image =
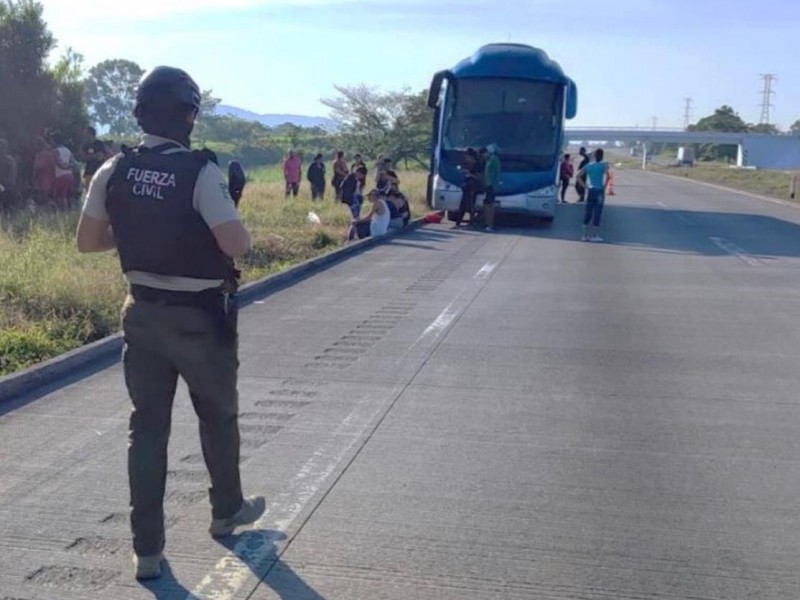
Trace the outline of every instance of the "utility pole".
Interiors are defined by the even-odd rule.
[[[774,74],[759,74],[764,84],[761,93],[762,97],[761,108],[760,124],[767,125],[770,123],[770,108],[775,107],[771,102],[771,98],[775,93],[772,88],[773,82],[777,81],[777,76]]]
[[[684,97],[684,119],[683,124],[684,130],[688,130],[688,128],[691,122],[691,117],[692,103],[693,101],[691,97]]]

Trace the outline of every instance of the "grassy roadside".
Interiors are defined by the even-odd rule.
[[[698,163],[693,167],[671,167],[655,164],[649,164],[647,169],[657,172],[699,181],[716,184],[738,190],[745,191],[785,200],[790,200],[790,184],[793,171],[736,169],[720,163]]]
[[[78,216],[78,210],[66,213],[22,213],[0,219],[0,375],[10,373],[108,335],[118,329],[118,314],[126,289],[116,256],[112,253],[80,255],[75,248],[74,237]],[[311,202],[307,181],[301,188],[300,197],[288,200],[284,198],[280,172],[275,168],[254,170],[240,206],[241,213],[253,239],[253,248],[239,263],[245,282],[260,278],[312,257],[331,251],[344,243],[350,220],[348,207],[334,201],[330,189],[326,201]],[[425,197],[426,173],[405,171],[401,176],[402,188],[409,198],[414,216],[426,212]],[[308,225],[307,216],[312,209],[320,218],[322,225]]]

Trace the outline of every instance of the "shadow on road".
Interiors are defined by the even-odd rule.
[[[260,583],[259,585],[269,588],[282,600],[326,600],[318,593],[285,563],[279,557],[277,543],[286,539],[286,533],[272,530],[252,530],[217,540],[219,544],[245,564]],[[183,600],[194,597],[191,592],[178,581],[171,569],[168,561],[164,561],[160,579],[147,582],[141,582],[141,586],[153,594],[155,600]],[[230,581],[230,577],[221,577],[226,593],[232,592],[227,586]],[[218,590],[205,590],[210,593]],[[205,597],[204,593],[197,598]]]
[[[185,600],[192,595],[190,591],[180,584],[172,571],[168,559],[162,563],[162,574],[160,579],[140,582],[141,586],[152,594],[156,600]]]
[[[234,554],[247,565],[255,576],[261,581],[261,585],[270,588],[283,600],[326,600],[319,594],[312,588],[279,557],[277,543],[286,539],[286,534],[280,531],[268,530],[251,530],[216,541]]]
[[[110,353],[97,359],[74,373],[66,375],[51,383],[41,386],[30,392],[4,401],[0,401],[0,417],[25,406],[41,398],[45,397],[71,385],[82,381],[115,365],[120,361],[122,351]]]
[[[393,247],[405,247],[417,249],[426,250],[437,252],[441,252],[445,251],[441,248],[425,244],[415,243],[415,242],[392,239],[387,242],[387,245],[391,245]]]
[[[723,246],[736,248],[754,257],[766,260],[784,257],[800,257],[800,224],[763,214],[692,210],[676,210],[664,208],[607,204],[603,214],[602,232],[606,244],[629,246],[658,251],[723,257],[731,255]],[[500,224],[499,235],[504,232],[524,236],[574,241],[580,244],[581,226],[585,204],[569,204],[560,207],[553,225],[507,215]],[[715,243],[714,239],[722,240],[722,244]]]

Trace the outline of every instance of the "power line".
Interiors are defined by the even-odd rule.
[[[774,74],[759,74],[764,84],[761,93],[762,97],[761,108],[760,124],[768,125],[770,122],[770,109],[774,107],[774,106],[771,102],[772,97],[775,93],[772,88],[773,82],[777,81],[777,76]]]
[[[691,97],[684,97],[684,119],[683,126],[686,131],[691,123],[692,111],[692,105],[693,101]]]

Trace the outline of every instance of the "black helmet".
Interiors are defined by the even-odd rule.
[[[181,105],[187,105],[199,110],[201,97],[199,87],[191,77],[184,71],[177,68],[165,66],[158,66],[146,73],[139,82],[136,94],[136,103],[134,112],[138,112],[143,105],[152,105],[164,108]]]

